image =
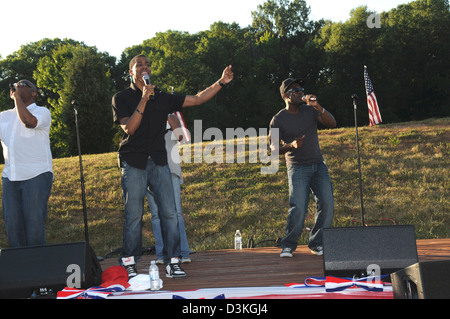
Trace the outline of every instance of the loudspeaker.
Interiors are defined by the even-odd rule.
[[[40,294],[53,291],[54,295],[58,291],[66,287],[69,279],[74,279],[73,281],[69,281],[74,287],[80,283],[80,288],[86,289],[101,284],[101,277],[102,271],[96,256],[88,243],[84,242],[76,243],[61,244],[15,248],[2,249],[0,252],[0,298],[29,298],[34,294]]]
[[[394,295],[394,298],[399,299],[450,299],[450,260],[444,260],[440,261],[430,261],[417,263],[391,274],[391,278]]]
[[[347,277],[351,277],[355,276],[360,278],[369,275],[367,272],[368,266],[373,265],[379,267],[379,272],[375,275],[387,275],[418,262],[417,249],[415,235],[414,226],[410,225],[400,226],[381,226],[359,227],[337,228],[328,228],[323,230],[324,271],[326,276]]]

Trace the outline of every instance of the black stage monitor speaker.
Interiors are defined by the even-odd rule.
[[[86,289],[101,284],[101,277],[102,271],[96,256],[87,242],[83,242],[77,243],[60,244],[4,249],[0,250],[0,298],[29,298],[34,294],[40,295],[45,291],[54,293],[68,286]]]
[[[438,261],[429,261],[417,263],[391,274],[391,278],[394,295],[394,298],[399,299],[450,299],[450,260],[442,260]]]
[[[347,277],[351,277],[355,276],[360,278],[370,274],[367,273],[367,267],[375,264],[380,272],[375,275],[388,275],[396,271],[418,262],[417,249],[415,235],[414,226],[410,225],[400,226],[384,226],[362,227],[336,228],[328,228],[323,230],[324,270],[326,276]]]

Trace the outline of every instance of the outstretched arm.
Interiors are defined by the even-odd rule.
[[[188,107],[193,106],[200,105],[208,101],[212,98],[219,92],[223,85],[230,83],[233,79],[234,75],[232,71],[232,67],[230,64],[223,72],[222,76],[219,81],[216,82],[211,86],[195,95],[190,95],[186,96],[186,98],[184,102],[183,107]]]

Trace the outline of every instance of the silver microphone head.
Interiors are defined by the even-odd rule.
[[[149,85],[150,83],[150,78],[148,74],[144,74],[143,76],[143,80],[146,85]]]
[[[310,98],[309,99],[309,100],[307,98],[305,94],[302,98],[302,100],[306,102],[309,101],[316,101],[318,99],[314,97]]]

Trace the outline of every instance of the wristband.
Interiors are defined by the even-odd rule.
[[[137,109],[135,111],[139,114],[143,116],[143,111],[142,113],[139,109],[135,108]]]
[[[225,87],[225,83],[224,85],[219,79],[218,83],[221,87]]]

